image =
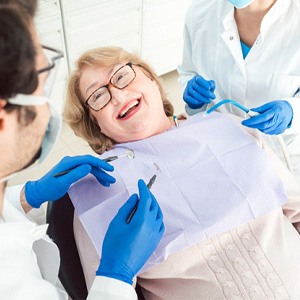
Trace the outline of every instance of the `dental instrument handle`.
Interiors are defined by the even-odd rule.
[[[233,100],[229,99],[226,99],[222,100],[204,112],[203,115],[205,117],[215,110],[220,106],[228,103],[233,105],[241,109],[245,112],[248,113],[249,111],[249,109],[248,109],[239,103]]]
[[[253,117],[259,115],[259,113],[251,110],[250,110],[246,113],[250,116],[248,117]]]
[[[126,220],[126,224],[129,224],[135,213],[138,207],[138,205],[139,199],[138,199],[134,207],[129,215]],[[149,189],[149,191],[152,186],[156,178],[156,175],[153,175],[149,181],[147,185],[148,189]]]
[[[104,159],[103,160],[103,161],[108,162],[114,161],[115,160],[124,155],[120,155],[122,156],[114,156],[108,157]]]
[[[59,177],[64,175],[75,169],[77,167],[75,167],[70,169],[54,174],[56,175],[52,175],[55,177]],[[108,162],[114,161],[115,160],[122,156],[123,156],[125,155],[121,155],[119,156],[111,156],[104,159],[103,160],[103,161]]]
[[[53,176],[55,177],[59,177],[64,175],[75,169],[75,167],[70,169],[54,174]]]

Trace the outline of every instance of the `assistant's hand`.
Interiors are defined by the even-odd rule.
[[[140,198],[137,209],[129,224],[125,223],[127,218],[138,200],[138,196],[134,194],[129,199],[120,209],[110,224],[103,242],[102,255],[99,268],[95,274],[117,279],[132,284],[132,280],[135,275],[142,267],[156,248],[164,232],[163,216],[160,208],[156,200],[143,181],[140,179],[138,183]]]
[[[213,80],[208,81],[203,78],[202,76],[198,75],[189,80],[188,82],[184,92],[183,97],[184,101],[186,102],[191,109],[196,109],[200,108],[205,104],[207,104],[211,102],[215,97],[214,91],[215,89],[215,84]]]
[[[44,176],[40,179],[36,181],[30,181],[25,184],[25,196],[27,201],[32,207],[39,208],[41,204],[47,201],[55,201],[64,195],[69,189],[70,185],[90,173],[93,174],[102,185],[107,186],[115,182],[115,178],[106,173],[105,170],[110,172],[114,170],[113,166],[91,155],[82,155],[84,156],[65,157],[53,168]],[[54,175],[60,172],[72,169],[71,171],[59,177],[54,177]]]
[[[260,114],[256,116],[243,121],[242,122],[243,125],[251,128],[255,128],[266,134],[275,135],[283,133],[286,129],[290,127],[292,122],[293,116],[293,111],[292,107],[289,102],[282,100],[276,100],[278,101],[273,101],[256,108],[252,108],[251,110],[259,113]]]

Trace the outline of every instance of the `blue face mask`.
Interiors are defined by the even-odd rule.
[[[235,8],[240,9],[244,8],[246,7],[254,1],[255,0],[228,0]]]

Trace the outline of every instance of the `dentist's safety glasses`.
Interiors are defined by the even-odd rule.
[[[41,73],[48,72],[48,76],[44,85],[44,94],[45,96],[50,98],[53,88],[53,87],[58,70],[60,59],[63,58],[63,52],[54,48],[42,45],[43,51],[46,58],[48,62],[48,65],[38,71],[39,75]]]
[[[59,136],[61,129],[62,121],[61,117],[55,110],[51,105],[47,97],[39,96],[27,95],[19,94],[13,98],[9,99],[9,103],[22,106],[33,106],[42,105],[48,103],[50,110],[50,118],[42,144],[41,149],[40,156],[38,157],[36,162],[24,169],[0,179],[0,183],[5,182],[24,170],[28,170],[29,168],[37,166],[44,161],[47,156],[54,146]]]
[[[233,100],[228,99],[224,99],[213,106],[209,109],[204,112],[203,115],[205,117],[209,115],[212,112],[222,105],[226,104],[228,103],[233,105],[239,108],[245,112],[251,117],[252,117],[259,114],[258,113],[250,110],[239,103]]]

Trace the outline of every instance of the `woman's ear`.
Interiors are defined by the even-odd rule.
[[[153,77],[149,75],[150,76],[148,76],[151,81],[157,86],[158,89],[159,87],[159,86],[157,82]]]
[[[161,93],[161,90],[159,85],[157,81],[155,80],[153,80],[154,83],[159,92]]]

